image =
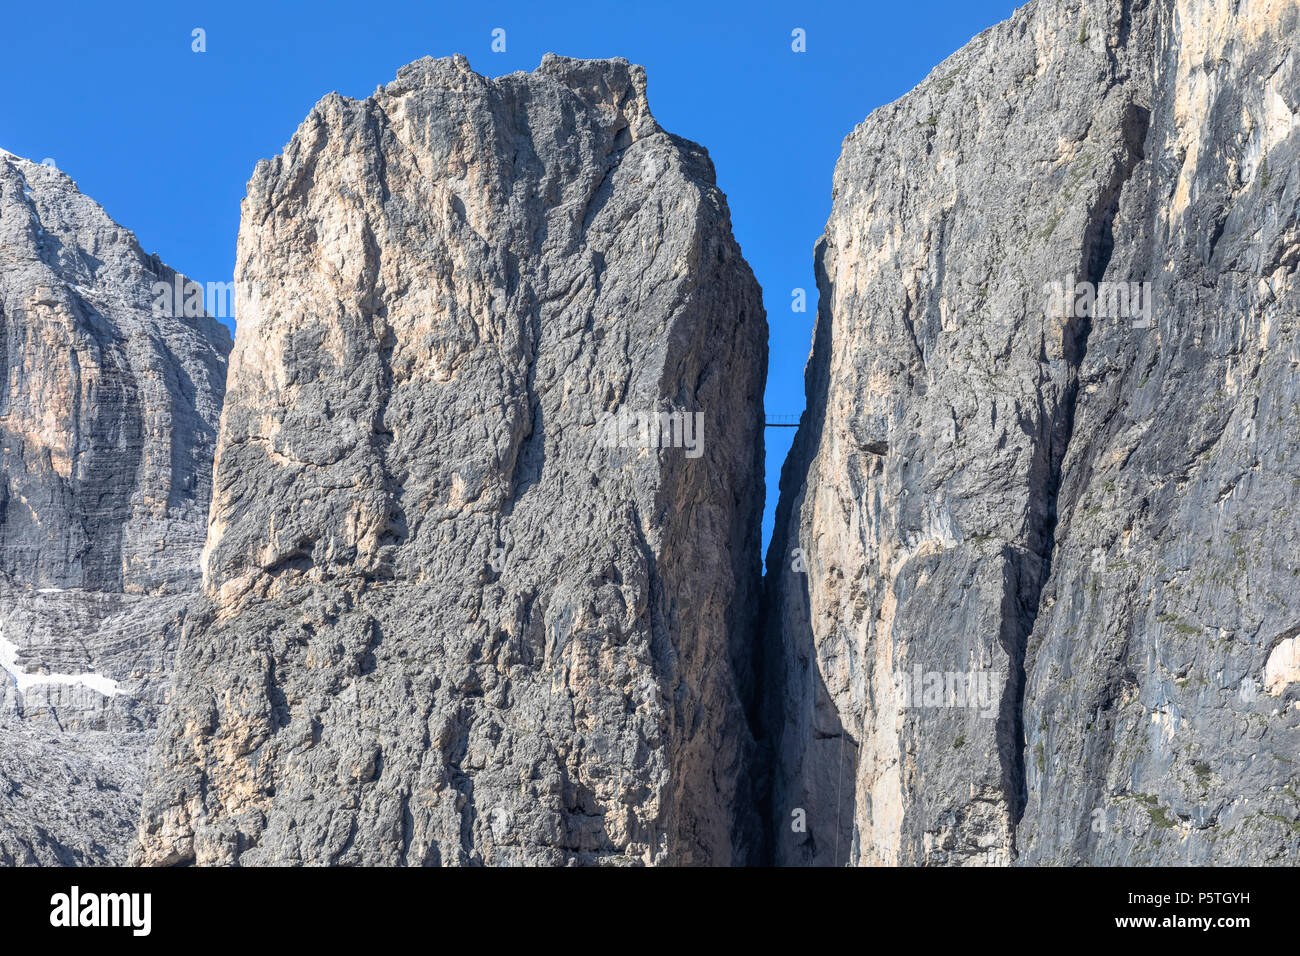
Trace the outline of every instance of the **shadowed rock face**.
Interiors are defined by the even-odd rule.
[[[154,314],[156,282],[175,287],[176,273],[142,252],[135,239],[59,171],[0,151],[0,669],[0,863],[122,863],[134,837],[145,754],[182,608],[199,583],[198,556],[204,536],[211,470],[230,339],[224,327],[205,316],[186,319]]]
[[[777,862],[827,864],[1284,863],[1300,854],[1296,766],[1300,704],[1297,667],[1300,464],[1296,269],[1300,11],[1292,0],[1235,5],[1191,0],[1086,3],[1031,3],[939,66],[915,91],[872,115],[847,138],[835,175],[833,212],[816,256],[821,303],[807,378],[808,409],[784,472],[769,574],[767,721],[775,758],[772,824]],[[1051,284],[1150,283],[1151,312],[1049,298]],[[794,810],[806,813],[807,832],[792,832]]]
[[[145,805],[138,859],[150,863],[252,864],[717,863],[746,860],[758,832],[749,797],[750,736],[744,712],[758,595],[765,321],[759,290],[731,235],[728,214],[705,151],[662,131],[649,114],[643,71],[620,60],[576,61],[548,56],[536,72],[486,80],[460,58],[416,61],[366,101],[326,96],[277,159],[259,164],[247,191],[238,248],[239,325],[219,445],[202,602],[187,620]],[[677,410],[703,428],[686,447],[621,447],[604,416]]]

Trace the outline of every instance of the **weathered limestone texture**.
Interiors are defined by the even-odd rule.
[[[581,61],[547,56],[536,72],[484,79],[462,57],[417,61],[363,102],[329,94],[312,110],[280,157],[257,165],[243,208],[237,269],[239,323],[219,444],[201,604],[187,619],[145,803],[138,860],[155,864],[733,863],[751,858],[760,830],[750,796],[751,737],[745,711],[760,590],[759,544],[766,325],[759,290],[731,235],[728,213],[705,151],[661,130],[648,110],[644,71],[621,60]],[[669,436],[666,447],[623,447],[604,416],[632,412],[683,412],[703,430]]]
[[[846,139],[834,180],[834,207],[816,257],[821,300],[807,379],[808,409],[783,474],[775,540],[769,555],[766,723],[776,753],[770,825],[778,863],[999,865],[1300,862],[1300,703],[1295,640],[1300,631],[1300,453],[1296,269],[1300,11],[1293,0],[1229,3],[1195,0],[1034,2],[973,40],[900,101],[877,110]],[[796,810],[807,815],[806,833],[790,826]],[[941,694],[913,693],[942,680]]]
[[[142,252],[134,236],[113,221],[62,172],[0,152],[0,865],[123,863],[134,840],[147,748],[184,605],[200,582],[198,561],[211,489],[211,468],[231,340],[224,327],[208,317],[155,315],[155,283],[176,287],[177,273]]]

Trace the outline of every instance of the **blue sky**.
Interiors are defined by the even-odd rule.
[[[832,171],[844,136],[873,109],[907,92],[941,60],[1019,6],[1011,0],[912,0],[908,2],[745,2],[597,3],[333,2],[76,2],[11,4],[0,16],[0,147],[38,161],[49,158],[168,264],[202,282],[232,278],[240,201],[256,160],[277,155],[316,100],[331,91],[362,98],[392,79],[400,66],[423,55],[465,54],[476,71],[491,76],[535,68],[546,51],[577,57],[624,57],[647,68],[651,108],[663,128],[705,145],[715,163],[719,185],[727,194],[737,237],[763,288],[771,332],[767,412],[796,415],[803,407],[803,375],[816,305],[811,257],[830,209]],[[766,543],[770,534],[780,468],[794,429],[768,429]],[[808,311],[791,312],[792,289],[808,289]],[[207,52],[192,53],[191,30],[205,30]],[[491,52],[492,30],[506,30],[506,52]],[[806,53],[791,51],[793,29],[806,31]]]

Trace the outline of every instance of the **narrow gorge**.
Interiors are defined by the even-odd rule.
[[[651,113],[645,70],[624,60],[546,56],[536,70],[486,78],[461,56],[413,61],[369,98],[326,95],[246,185],[236,249],[237,336],[210,317],[157,309],[156,284],[186,283],[54,168],[0,155],[0,864],[913,866],[1294,865],[1300,858],[1300,352],[1296,272],[1300,259],[1300,0],[1032,0],[851,130],[834,168],[829,219],[810,259],[819,294],[801,420],[776,490],[763,480],[769,320],[706,148],[664,131]],[[764,574],[764,495],[777,497]]]

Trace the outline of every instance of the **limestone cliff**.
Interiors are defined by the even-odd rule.
[[[203,315],[183,318],[157,288],[185,289],[188,281],[141,250],[133,235],[113,221],[62,172],[0,152],[0,863],[122,863],[134,838],[147,744],[183,605],[199,582],[198,559],[206,525],[212,459],[231,339],[222,325]]]
[[[775,762],[771,825],[777,862],[826,864],[1293,863],[1300,855],[1298,634],[1300,630],[1300,456],[1297,313],[1300,10],[1294,0],[1240,4],[1193,0],[1038,0],[945,61],[912,93],[874,113],[847,138],[835,173],[833,210],[816,257],[821,302],[807,378],[808,408],[782,477],[776,536],[769,557],[767,718]]]
[[[138,859],[147,863],[264,864],[732,863],[749,858],[758,832],[749,797],[751,739],[744,711],[758,604],[765,321],[759,290],[735,243],[707,154],[658,127],[647,105],[644,71],[621,60],[577,61],[548,56],[536,72],[484,79],[461,58],[417,61],[365,101],[328,95],[310,113],[280,157],[257,165],[243,206],[237,269],[239,323],[215,471],[203,600],[186,622],[145,806]]]

